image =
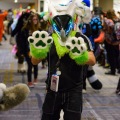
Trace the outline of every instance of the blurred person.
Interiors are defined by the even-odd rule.
[[[82,29],[82,33],[87,36],[92,44],[92,46],[95,54],[96,50],[95,52],[96,45],[95,40],[97,39],[94,39],[98,37],[99,37],[100,33],[99,31],[100,31],[102,27],[100,26],[103,25],[99,23],[101,23],[99,19],[96,20],[96,17],[94,17],[89,24],[83,24]],[[84,93],[88,92],[85,90],[87,90],[86,85],[86,77],[88,81],[93,89],[98,90],[102,89],[102,84],[99,79],[98,79],[96,75],[93,67],[89,65],[90,66],[86,65],[85,64],[83,71],[84,71],[83,74],[84,72],[83,77],[83,93]],[[97,37],[95,36],[94,36],[94,32],[98,33],[96,34],[95,35],[99,34],[98,35]],[[92,25],[90,24],[92,21]],[[97,24],[98,23],[100,24]]]
[[[17,51],[16,56],[18,59],[18,66],[17,71],[21,73],[22,73],[26,72],[26,68],[24,63],[25,63],[24,57],[20,52],[20,48],[22,47],[19,47],[21,42],[21,34],[22,28],[25,24],[27,21],[27,20],[31,14],[31,12],[24,12],[26,11],[22,12],[22,14],[18,17],[17,18],[14,22],[15,22],[15,24],[13,23],[11,27],[12,28],[10,40],[10,44],[13,45],[13,49],[15,44],[17,45],[16,48],[17,46]]]
[[[116,94],[120,95],[120,78],[119,78],[116,90]]]
[[[10,34],[11,34],[11,25],[13,22],[14,17],[13,12],[13,10],[12,9],[8,9],[8,15],[6,16],[8,21],[7,29],[7,33]]]
[[[106,47],[108,61],[110,65],[110,71],[106,72],[105,73],[105,74],[110,75],[116,75],[116,70],[118,66],[119,49],[119,44],[115,44],[118,42],[116,36],[114,29],[115,22],[118,20],[116,16],[115,15],[114,11],[112,10],[108,10],[106,15],[107,17],[105,20],[107,26],[106,29],[107,27],[105,34],[105,49]]]
[[[32,35],[33,32],[37,30],[41,30],[39,19],[39,15],[35,13],[32,13],[29,17],[26,24],[24,25],[22,29],[21,36],[19,43],[20,53],[24,56],[27,63],[27,68],[28,68],[27,72],[28,84],[29,87],[34,87],[35,83],[36,85],[38,81],[37,82],[38,72],[38,65],[33,65],[31,62],[30,54],[30,50],[29,46],[28,37]],[[32,68],[34,68],[34,79],[32,82]]]
[[[0,10],[0,45],[3,45],[1,43],[3,35],[4,29],[4,23],[3,25],[4,20],[8,13],[9,12]]]
[[[6,42],[7,39],[6,35],[7,31],[8,21],[6,16],[3,23],[4,24],[3,37]]]

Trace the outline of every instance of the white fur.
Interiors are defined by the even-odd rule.
[[[56,8],[57,12],[66,11],[68,8],[68,6],[63,6],[57,5],[56,7],[55,5],[55,10]]]
[[[3,94],[6,89],[6,85],[2,83],[0,83],[0,102],[3,96]]]
[[[70,50],[74,49],[76,46],[80,52],[80,54],[84,52],[88,49],[87,48],[85,44],[84,39],[81,37],[75,38],[77,37],[69,37],[65,45],[67,46],[65,47],[70,46]],[[76,41],[75,42],[75,44],[72,44],[72,40]],[[72,53],[77,56],[78,54],[79,56],[79,53]],[[80,44],[78,44],[78,40],[80,40]]]
[[[91,16],[91,12],[89,8],[90,7],[85,6],[85,15],[83,19],[84,24],[85,23],[89,23],[91,20],[92,14]]]
[[[23,64],[18,63],[18,72],[26,72],[26,68],[27,70],[26,66],[26,62],[22,63]]]
[[[2,89],[4,91],[6,89],[6,85],[4,83],[0,83],[0,89]]]
[[[3,96],[3,92],[0,88],[0,102]]]
[[[53,38],[50,36],[49,36],[48,32],[44,31],[37,31],[33,32],[32,36],[29,36],[28,39],[29,43],[31,38],[32,39],[35,41],[32,43],[29,44],[33,44],[35,48],[39,49],[43,49],[47,47],[47,45],[49,45],[53,42]],[[42,47],[44,46],[36,46],[36,43],[40,42],[38,41],[41,40],[45,43],[46,43],[46,46]],[[48,38],[49,39],[51,39],[51,42],[49,43],[47,43]],[[35,37],[37,33],[38,35],[39,33],[39,37],[37,38]],[[42,38],[41,35],[44,34],[45,36],[45,38]]]
[[[53,14],[50,14],[51,19],[52,18],[57,15],[58,15],[57,11],[54,7],[51,2],[48,4],[48,11],[51,11],[49,12]]]
[[[73,17],[75,13],[76,6],[73,2],[73,4],[71,3],[68,8],[66,12],[66,14],[68,14]]]
[[[49,19],[50,15],[49,13],[45,15],[44,14],[43,19],[46,21]]]
[[[83,14],[81,10],[80,9],[76,9],[75,12],[77,15],[81,17],[82,15],[83,17]]]

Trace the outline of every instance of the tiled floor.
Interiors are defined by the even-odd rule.
[[[120,120],[120,96],[116,95],[115,92],[119,76],[120,75],[114,76],[109,76],[104,74],[104,73],[106,70],[101,67],[100,67],[97,65],[94,66],[96,73],[96,74],[103,84],[103,86],[102,90],[98,91],[93,90],[90,86],[88,82],[87,87],[87,93],[83,95],[83,107],[82,120]],[[45,92],[45,84],[44,82],[46,78],[47,70],[48,69],[41,69],[41,65],[39,65],[39,83],[34,87],[36,88],[31,89],[31,92],[27,99],[21,104],[13,109],[10,110],[5,112],[0,112],[0,120],[40,120],[41,114],[41,110],[42,104],[44,100]],[[2,46],[0,46],[0,82],[4,82],[7,86],[11,86],[20,82],[25,83],[27,82],[26,75],[27,74],[23,74],[17,73],[17,61],[11,53],[11,51],[12,47],[10,46],[8,40],[7,42],[3,41]],[[63,113],[64,112],[61,112],[61,117]]]

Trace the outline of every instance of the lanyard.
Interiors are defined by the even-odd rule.
[[[59,68],[60,64],[60,58],[56,64],[56,73],[59,77],[61,74],[61,72]]]

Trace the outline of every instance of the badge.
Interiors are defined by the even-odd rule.
[[[56,75],[52,75],[51,80],[51,84],[50,89],[53,91],[57,92],[58,90],[59,80],[59,76],[55,74]]]

